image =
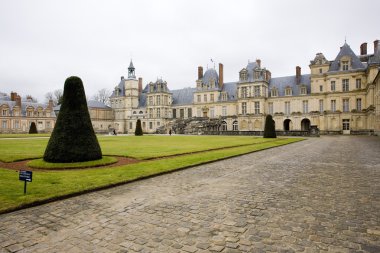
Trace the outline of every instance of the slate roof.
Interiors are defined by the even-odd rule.
[[[230,101],[237,100],[236,94],[237,88],[237,82],[227,82],[229,83],[224,83],[223,87],[223,91],[227,92],[227,96],[228,96],[227,100]]]
[[[88,108],[95,108],[108,109],[112,109],[112,108],[108,106],[101,102],[93,100],[89,100],[88,102],[87,100],[87,104]],[[60,110],[61,105],[58,105],[53,108],[55,110]]]
[[[355,54],[347,43],[346,43],[341,47],[340,51],[335,59],[331,64],[329,70],[329,72],[340,71],[340,61],[342,57],[347,56],[351,57],[351,70],[365,69],[365,67],[356,54]]]
[[[285,94],[285,90],[288,86],[292,88],[292,96],[296,96],[300,95],[300,89],[297,84],[296,77],[294,74],[293,76],[279,77],[275,78],[271,78],[270,82],[269,83],[269,89],[272,90],[275,86],[278,90],[278,96],[284,96]],[[301,85],[305,85],[307,89],[307,94],[310,94],[311,90],[310,74],[303,74],[305,75],[301,75],[300,84]],[[269,96],[271,95],[269,92]]]
[[[214,88],[211,90],[217,90],[219,87],[219,78],[217,73],[215,69],[213,68],[209,68],[211,69],[207,69],[203,76],[202,81],[203,84],[211,86],[211,80],[213,79],[215,84]]]
[[[172,96],[173,100],[172,104],[175,105],[193,104],[193,94],[196,90],[196,88],[182,88],[184,89],[172,90]]]

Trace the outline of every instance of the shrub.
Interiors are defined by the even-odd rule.
[[[48,162],[58,163],[73,162],[80,162],[101,159],[102,155],[100,147],[97,138],[93,129],[89,113],[83,84],[81,78],[72,76],[66,79],[64,86],[64,90],[59,114],[53,131],[44,154],[44,160]]]
[[[30,134],[37,134],[38,133],[37,128],[35,122],[32,122],[30,126],[29,133]]]
[[[275,121],[273,120],[271,115],[267,115],[266,118],[264,132],[264,138],[276,138],[275,125]]]
[[[141,121],[142,120],[138,119],[136,125],[135,132],[135,136],[142,136],[143,134],[142,128],[141,125]]]

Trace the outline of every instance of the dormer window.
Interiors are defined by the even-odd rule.
[[[291,96],[292,94],[292,89],[289,87],[285,89],[285,95],[287,96]]]
[[[247,81],[247,70],[246,69],[242,69],[244,70],[240,71],[240,81]]]
[[[342,61],[342,69],[343,71],[347,71],[349,68],[349,61]]]
[[[271,91],[271,96],[273,97],[277,97],[278,95],[278,90],[275,88],[274,87]]]
[[[300,92],[301,95],[306,95],[307,91],[307,88],[305,87],[301,87]]]

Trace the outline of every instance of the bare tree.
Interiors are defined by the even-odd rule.
[[[62,100],[63,93],[61,89],[58,89],[53,92],[49,92],[45,94],[46,103],[48,103],[50,99],[51,100],[53,101],[53,105],[56,106],[60,104],[61,104]]]
[[[111,91],[108,90],[104,88],[100,90],[91,98],[94,100],[104,103],[105,105],[109,105],[110,101]]]

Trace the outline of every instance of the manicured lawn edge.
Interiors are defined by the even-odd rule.
[[[277,143],[285,139],[279,139],[273,140],[272,145],[266,147],[262,147],[258,149],[254,149],[249,151],[241,151],[236,154],[229,155],[223,156],[225,157],[210,158],[206,161],[196,161],[187,165],[175,167],[176,168],[168,168],[161,171],[151,173],[147,172],[141,176],[138,176],[134,178],[118,181],[120,182],[109,183],[102,185],[90,187],[86,189],[73,192],[69,193],[65,193],[59,196],[47,197],[49,198],[34,201],[29,203],[23,203],[16,206],[1,210],[0,209],[0,214],[8,213],[11,212],[48,203],[69,198],[92,192],[111,188],[117,186],[123,185],[163,175],[183,170],[194,167],[228,159],[252,153],[263,150],[271,149],[277,147],[294,143],[305,140],[300,138],[290,139],[293,141],[282,143]],[[152,161],[147,161],[138,164],[147,163],[153,163],[159,161],[166,161],[186,157],[186,156],[182,156],[175,158],[163,159]],[[215,151],[204,152],[206,154],[221,151],[219,150]],[[236,147],[234,148],[228,148],[224,150],[234,149],[238,149],[243,147]],[[125,166],[121,166],[119,167],[113,167],[116,169],[121,169]],[[252,144],[253,148],[258,145]],[[187,156],[195,156],[191,154]]]
[[[118,161],[117,158],[110,156],[103,156],[103,158],[98,160],[92,161],[83,162],[69,163],[53,163],[45,162],[42,158],[33,160],[27,163],[28,166],[32,168],[51,170],[64,170],[69,169],[88,168],[99,167],[116,163]]]

